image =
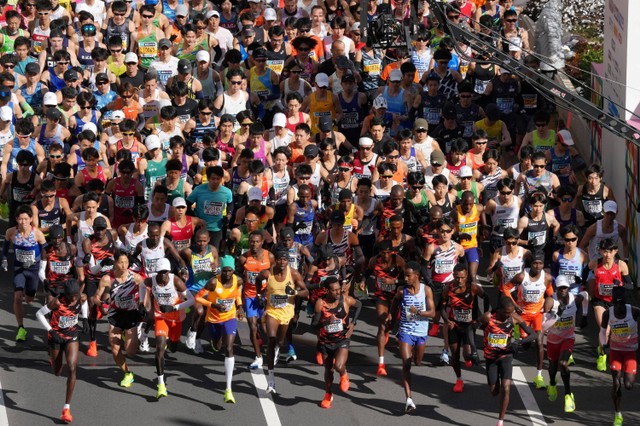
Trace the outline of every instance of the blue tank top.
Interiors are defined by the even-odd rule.
[[[343,133],[347,140],[358,140],[363,119],[363,112],[358,102],[359,92],[355,92],[354,96],[350,102],[345,101],[342,93],[338,95],[338,98],[343,111],[341,122],[339,124],[339,131]]]
[[[393,113],[402,115],[406,115],[406,107],[404,101],[404,89],[401,89],[399,93],[396,96],[392,97],[388,94],[388,87],[384,87],[383,96],[387,101],[387,106],[388,104],[387,110],[389,113]]]
[[[107,105],[115,99],[117,95],[117,93],[113,91],[109,91],[109,92],[105,94],[101,94],[100,92],[94,90],[93,94],[96,99],[96,109],[100,110],[101,109]]]
[[[61,136],[62,125],[58,123],[56,130],[55,136],[49,137],[45,136],[45,132],[46,126],[42,124],[41,130],[39,136],[39,142],[47,155],[50,148],[52,144],[57,144],[61,146],[65,146]]]
[[[33,108],[42,106],[43,100],[42,88],[42,84],[43,83],[39,82],[36,84],[36,88],[33,94],[27,94],[26,84],[22,85],[20,88],[21,93],[27,103]]]
[[[73,115],[75,116],[77,125],[75,130],[75,134],[76,136],[80,133],[81,133],[84,127],[87,122],[83,121],[80,117],[78,112],[77,112]],[[98,127],[96,112],[95,110],[92,110],[90,122],[94,124]]]
[[[581,284],[575,282],[575,276],[582,276],[583,265],[581,261],[580,250],[577,250],[575,256],[571,259],[566,258],[564,255],[563,250],[560,249],[558,259],[558,276],[563,275],[567,276],[569,280],[570,284],[570,292],[575,293],[579,292]]]
[[[410,307],[414,306],[417,310],[426,310],[425,284],[420,283],[420,289],[418,293],[414,295],[409,293],[406,286],[403,290],[403,296],[401,304],[401,312],[398,332],[414,336],[427,337],[429,325],[429,320],[416,314],[410,312]]]
[[[86,167],[86,165],[81,155],[81,153],[79,149],[75,151],[76,159],[76,165],[74,165],[73,169],[76,174],[81,171]],[[100,141],[96,140],[94,144],[94,148],[99,152],[100,152]]]
[[[35,233],[32,226],[29,236],[25,238],[17,231],[13,240],[15,257],[14,268],[39,268],[40,254],[40,246],[35,237]]]
[[[170,23],[171,24],[175,23],[174,22],[176,17],[175,13],[176,13],[175,9],[171,9],[168,4],[167,0],[163,0],[162,3],[162,13],[166,16]],[[178,0],[178,5],[180,5],[184,4],[184,0]]]
[[[200,121],[196,115],[195,122],[195,126],[193,130],[190,135],[190,138],[193,144],[201,143],[203,138],[207,133],[212,135],[216,133],[216,128],[215,121],[212,119],[208,125],[203,125]]]
[[[93,69],[94,62],[91,56],[91,51],[87,51],[84,46],[84,41],[79,42],[78,60],[83,69]],[[135,7],[135,2],[133,4]]]
[[[51,91],[55,92],[59,91],[66,86],[66,84],[63,79],[62,79],[58,77],[53,69],[53,67],[49,67],[48,70],[50,74],[50,87],[49,87]]]
[[[8,174],[18,170],[18,165],[16,161],[16,157],[19,152],[23,150],[26,150],[32,153],[35,158],[36,154],[36,142],[32,137],[30,140],[29,146],[25,148],[21,148],[17,139],[17,137],[14,141],[12,150],[7,170]]]
[[[294,224],[290,224],[293,226],[301,222],[301,226],[295,231],[294,241],[304,245],[310,245],[313,241],[312,229],[315,216],[311,201],[309,201],[305,209],[295,202],[296,210],[294,218]]]

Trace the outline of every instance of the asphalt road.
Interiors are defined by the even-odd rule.
[[[352,388],[346,396],[335,386],[333,408],[327,411],[317,406],[324,394],[323,368],[314,364],[315,336],[307,325],[309,320],[304,318],[294,339],[299,359],[290,365],[276,367],[277,395],[271,397],[265,393],[266,377],[263,372],[250,372],[247,366],[253,358],[246,345],[248,338],[246,324],[241,324],[236,356],[236,368],[233,385],[236,405],[223,402],[224,382],[223,356],[208,351],[202,356],[193,355],[182,345],[176,354],[168,354],[165,373],[169,396],[157,402],[153,352],[137,356],[130,364],[137,379],[131,388],[125,389],[118,386],[121,376],[106,345],[106,322],[99,323],[99,358],[88,358],[82,353],[72,407],[75,424],[196,425],[232,424],[241,425],[308,425],[343,424],[390,425],[426,423],[430,425],[494,425],[497,418],[497,402],[488,392],[483,367],[462,370],[466,388],[462,395],[451,392],[455,377],[451,368],[437,365],[442,342],[440,338],[429,338],[424,365],[413,368],[413,398],[418,408],[414,414],[404,415],[404,395],[400,384],[401,368],[396,345],[391,338],[386,356],[389,376],[384,378],[375,377],[377,358],[375,346],[374,307],[367,305],[354,337],[348,365]],[[34,318],[40,302],[27,309],[25,325],[29,331],[28,341],[17,345],[14,340],[16,329],[11,309],[11,279],[6,273],[0,276],[0,375],[6,418],[0,407],[0,424],[21,425],[45,425],[57,422],[64,402],[65,378],[52,375],[44,340],[45,334]],[[562,385],[559,385],[559,400],[550,404],[545,393],[522,381],[512,388],[510,405],[505,424],[524,425],[603,425],[612,422],[613,409],[610,397],[610,375],[595,371],[594,347],[596,331],[592,320],[589,328],[578,339],[575,356],[578,364],[572,368],[572,385],[578,411],[570,415],[563,413]],[[637,390],[623,393],[623,411],[626,424],[640,424],[640,406],[632,401],[637,398]],[[514,376],[531,381],[535,374],[535,354],[531,351],[518,356]],[[478,332],[477,343],[482,343]]]

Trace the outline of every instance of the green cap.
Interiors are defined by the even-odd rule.
[[[233,257],[229,255],[226,255],[220,258],[220,268],[223,269],[227,267],[233,269],[235,269],[235,261]]]

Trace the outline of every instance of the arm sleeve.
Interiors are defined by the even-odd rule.
[[[362,308],[362,303],[360,300],[356,299],[356,304],[354,305],[355,309],[352,319],[352,322],[355,326],[357,323],[357,321],[361,312]]]
[[[5,240],[3,244],[2,255],[2,259],[7,259],[8,257],[10,245],[11,244],[10,241],[6,240]]]
[[[210,307],[212,304],[212,302],[208,300],[208,291],[203,288],[196,294],[195,298],[195,302],[196,302],[206,307]]]
[[[527,333],[527,337],[521,340],[522,345],[523,344],[531,342],[536,339],[537,335],[537,333],[526,324],[523,322],[519,324],[520,328],[526,332]]]
[[[186,290],[182,293],[186,300],[178,305],[177,306],[176,310],[183,310],[193,305],[194,303],[194,298],[190,291]]]
[[[47,261],[41,259],[39,272],[38,276],[41,281],[45,281],[46,279],[46,271]]]
[[[39,309],[36,314],[36,317],[47,331],[50,331],[52,328],[45,316],[46,315],[51,312],[51,311],[47,305],[45,305]]]

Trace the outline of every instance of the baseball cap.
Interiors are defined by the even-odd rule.
[[[102,216],[98,216],[93,222],[93,226],[94,230],[97,229],[105,229],[107,228],[107,224],[106,219]]]
[[[118,119],[122,120],[126,118],[125,117],[124,112],[120,110],[117,110],[112,112],[111,117],[113,119]]]
[[[266,8],[263,15],[265,21],[274,21],[277,19],[277,15],[274,9],[272,8]]]
[[[221,257],[220,258],[220,267],[221,269],[228,268],[235,269],[235,262],[234,258],[230,255],[225,255]]]
[[[281,229],[280,234],[281,239],[286,239],[290,238],[293,239],[295,234],[292,228],[288,227],[286,227]]]
[[[318,156],[320,152],[318,146],[314,144],[309,144],[311,145],[306,146],[303,153],[305,157],[309,157],[314,158]]]
[[[372,106],[376,109],[387,108],[388,106],[387,100],[381,94],[374,99]]]
[[[355,82],[356,80],[354,75],[350,72],[346,72],[343,76],[341,81],[344,82]]]
[[[318,87],[325,87],[325,88],[329,86],[329,79],[326,73],[318,73],[315,78],[315,83],[316,83]]]
[[[273,127],[285,127],[287,121],[286,117],[284,113],[276,113],[273,118],[272,123]]]
[[[197,52],[196,57],[196,61],[199,62],[210,62],[210,56],[209,52],[204,50],[201,50]]]
[[[109,82],[109,78],[107,74],[105,73],[98,73],[95,78],[96,83]]]
[[[511,74],[511,71],[503,67],[501,67],[500,70],[500,75],[507,74]]]
[[[360,22],[357,22],[353,24],[350,29],[352,32],[356,31],[360,31]]]
[[[184,4],[181,4],[177,6],[175,10],[175,16],[188,16],[189,14],[189,8],[188,6]]]
[[[420,119],[415,120],[414,125],[414,130],[423,129],[427,130],[429,126],[427,120],[422,118],[418,118]]]
[[[172,44],[171,40],[168,39],[168,38],[164,38],[158,41],[158,48],[160,49],[164,47],[171,48]]]
[[[445,156],[443,152],[439,150],[436,150],[432,152],[430,157],[430,161],[432,165],[440,166],[444,165],[445,161]]]
[[[3,121],[8,122],[6,121],[11,121],[13,117],[13,112],[10,106],[2,106],[0,109],[0,120]]]
[[[43,100],[43,105],[46,106],[57,106],[58,104],[57,97],[55,93],[51,92],[48,92],[44,95]]]
[[[261,189],[257,187],[253,187],[249,189],[248,194],[248,201],[255,201],[257,200],[262,201],[263,198]]]
[[[335,58],[335,64],[336,68],[349,68],[351,63],[347,56],[342,55]]]
[[[340,210],[335,210],[331,213],[330,218],[330,222],[333,223],[344,223],[345,219],[345,213]]]
[[[242,35],[246,36],[250,36],[255,35],[255,30],[253,26],[247,26],[241,31]]]
[[[172,205],[174,207],[185,207],[188,205],[183,197],[177,197],[173,200]]]
[[[220,17],[220,13],[216,10],[210,10],[206,15],[206,19],[209,19],[214,16],[219,17]]]
[[[331,115],[327,115],[325,116],[321,116],[319,120],[318,128],[323,132],[327,132],[331,131],[333,127],[332,117]]]
[[[58,121],[62,118],[62,114],[61,111],[56,108],[52,108],[47,110],[46,115],[45,113],[46,118],[53,120],[58,120]]]
[[[254,59],[267,59],[267,52],[265,48],[264,47],[260,47],[252,51],[254,52],[252,54],[252,55]]]
[[[125,64],[128,63],[138,63],[138,57],[136,53],[132,52],[128,52],[125,56],[124,60]]]
[[[471,167],[467,166],[462,166],[459,171],[459,177],[472,177],[473,175]]]
[[[180,59],[178,63],[178,67],[177,68],[179,73],[182,74],[187,74],[192,71],[192,67],[191,62],[187,59]]]
[[[78,80],[78,73],[73,69],[68,69],[68,70],[64,72],[63,77],[64,80],[67,81],[71,81]]]
[[[59,238],[64,237],[64,230],[62,226],[60,225],[53,225],[53,226],[49,228],[49,236],[52,238]]]
[[[98,135],[98,130],[96,124],[95,124],[92,122],[87,122],[89,123],[85,123],[82,127],[82,131],[89,131],[93,132],[94,135]]]
[[[457,117],[457,112],[454,106],[452,105],[448,105],[443,108],[442,113],[442,114],[445,119],[456,119]]]
[[[31,62],[27,64],[25,68],[25,72],[28,74],[35,75],[39,73],[40,72],[40,68],[37,62]]]
[[[556,288],[566,287],[570,287],[570,283],[568,277],[565,275],[558,275],[560,276],[556,277],[555,282]]]
[[[145,144],[146,148],[150,151],[154,149],[159,148],[161,147],[161,143],[159,137],[156,135],[150,134],[152,135],[147,136],[145,140]]]
[[[359,146],[362,147],[366,147],[371,146],[373,145],[373,141],[371,138],[367,137],[361,137],[359,140]]]
[[[615,201],[611,200],[608,200],[604,202],[603,206],[603,210],[606,214],[608,212],[617,213],[617,204]]]
[[[353,195],[352,191],[346,188],[345,188],[341,190],[338,195],[338,200],[343,200],[352,199],[353,197]]]
[[[392,81],[401,81],[402,77],[402,71],[399,69],[394,69],[390,72],[389,76],[389,80]]]
[[[559,140],[563,145],[568,146],[572,146],[575,144],[573,140],[572,136],[569,130],[563,129],[564,130],[560,130],[557,134]]]
[[[171,264],[168,258],[162,258],[157,261],[156,266],[156,272],[169,271],[171,270]]]
[[[286,247],[282,246],[280,246],[276,248],[274,255],[275,259],[289,258],[289,251]]]

